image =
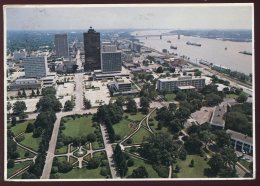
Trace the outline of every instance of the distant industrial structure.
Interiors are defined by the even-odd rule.
[[[68,43],[67,34],[55,34],[55,52],[57,57],[68,57],[69,55]]]
[[[84,40],[85,61],[84,70],[86,71],[90,71],[97,70],[101,69],[101,59],[100,50],[101,52],[100,45],[100,33],[95,31],[91,26],[87,33],[85,33],[83,34]]]

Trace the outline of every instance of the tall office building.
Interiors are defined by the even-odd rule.
[[[67,34],[55,34],[55,52],[57,57],[68,57],[69,55],[68,42],[67,38]]]
[[[101,62],[101,67],[102,73],[120,73],[122,69],[122,63],[121,52],[119,51],[117,51],[117,49],[116,45],[114,45],[108,44],[110,45],[104,44],[106,45],[102,45]]]
[[[100,70],[101,68],[101,64],[100,45],[100,33],[95,31],[91,26],[87,33],[85,33],[83,34],[84,38],[84,45],[85,57],[85,61],[84,70],[87,71]]]
[[[47,56],[38,56],[36,57],[28,57],[24,58],[23,63],[24,63],[24,67],[25,75],[27,78],[37,78],[46,77],[48,72],[47,60]]]

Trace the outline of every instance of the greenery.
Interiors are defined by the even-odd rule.
[[[138,132],[131,137],[133,141],[132,143],[136,144],[140,144],[152,134],[150,132],[143,128],[140,128]]]
[[[16,101],[13,105],[13,114],[17,116],[21,119],[24,119],[25,117],[25,112],[27,109],[26,105],[24,101]]]
[[[74,101],[68,100],[65,102],[64,109],[66,111],[71,111],[74,107],[75,106],[73,102]]]
[[[60,179],[98,179],[103,178],[103,179],[107,177],[100,175],[101,170],[102,168],[100,167],[96,169],[88,169],[84,168],[80,169],[79,168],[75,168],[70,171],[66,173],[59,173]]]
[[[16,136],[21,133],[24,132],[25,132],[26,128],[29,123],[34,123],[35,120],[27,120],[25,121],[19,122],[14,126],[11,128],[11,130],[14,134]]]
[[[86,109],[90,109],[92,106],[90,100],[89,100],[84,97],[84,98],[83,102],[84,101],[83,105],[84,103],[84,108]]]
[[[174,93],[167,93],[164,97],[165,100],[168,101],[174,101],[176,97],[176,94]]]
[[[198,155],[188,155],[186,160],[184,161],[182,160],[178,160],[177,163],[180,168],[180,170],[178,174],[177,172],[178,178],[204,178],[208,177],[204,174],[205,169],[209,168],[207,161],[204,160],[204,158]],[[196,166],[192,167],[190,167],[190,164],[192,160],[195,162],[196,162]]]
[[[32,133],[25,133],[24,136],[24,140],[20,142],[21,144],[35,151],[37,151],[39,147],[40,141],[41,143],[41,138],[34,138]]]
[[[26,162],[15,163],[13,167],[12,168],[8,168],[7,171],[7,177],[9,177],[15,173],[16,172],[24,168],[32,163],[32,161],[24,161]]]
[[[145,167],[143,166],[141,166],[133,170],[133,172],[130,177],[133,178],[148,178],[148,173]]]
[[[167,166],[171,164],[175,159],[176,155],[177,157],[176,151],[178,148],[173,142],[169,135],[166,133],[162,133],[160,132],[147,138],[147,143],[143,143],[141,146],[140,153],[143,157],[149,160],[155,164],[162,164]]]
[[[127,107],[127,111],[130,113],[137,113],[137,105],[134,99],[132,98],[128,98],[128,101],[126,107]]]
[[[127,172],[127,169],[126,158],[124,154],[121,149],[120,145],[118,144],[117,144],[114,150],[114,159],[121,177],[125,176]]]
[[[127,175],[125,176],[130,177],[134,169],[136,169],[141,166],[145,167],[148,173],[149,173],[148,176],[150,178],[160,178],[160,176],[158,174],[153,168],[152,164],[148,163],[148,162],[141,159],[133,158],[132,159],[134,163],[134,165],[129,167],[128,168]]]

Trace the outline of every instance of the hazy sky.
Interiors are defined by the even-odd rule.
[[[248,29],[252,28],[252,6],[248,3],[247,6],[242,6],[238,5],[234,6],[227,5],[223,6],[201,6],[169,7],[169,5],[162,7],[91,7],[48,7],[44,6],[32,7],[28,6],[23,8],[10,6],[6,8],[6,21],[7,30],[51,30],[74,29],[86,29],[92,26],[96,29],[136,28],[183,29]]]

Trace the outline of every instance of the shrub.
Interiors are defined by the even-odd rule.
[[[16,141],[19,142],[23,141],[25,138],[25,136],[23,134],[21,135],[20,136],[16,137]]]
[[[115,140],[117,141],[121,139],[121,136],[117,134],[116,136],[115,134]]]
[[[34,129],[32,137],[36,138],[40,137],[42,133],[42,129],[39,127]]]
[[[90,169],[95,169],[99,167],[100,163],[100,159],[95,157],[93,158],[88,162],[88,166],[86,166]]]
[[[7,168],[13,168],[15,164],[13,159],[10,159],[7,164]]]
[[[34,125],[32,123],[28,123],[28,124],[25,131],[26,133],[30,133],[33,132],[34,128]]]
[[[106,167],[102,167],[100,173],[102,176],[107,176],[108,174],[107,168]]]
[[[97,137],[94,133],[91,133],[87,135],[87,140],[90,142],[95,142]]]
[[[27,150],[24,154],[24,157],[29,157],[30,155],[30,154]]]
[[[73,166],[68,162],[64,161],[60,163],[58,163],[58,172],[65,173],[66,173],[72,170]]]
[[[130,167],[134,165],[134,161],[131,159],[130,158],[127,162],[127,166]]]
[[[58,172],[58,167],[57,166],[53,166],[51,170],[51,174],[54,174]]]
[[[128,138],[126,142],[128,144],[132,144],[133,141],[132,138]]]
[[[181,149],[179,152],[179,158],[182,160],[186,160],[187,156],[187,151],[185,149]]]
[[[107,159],[103,159],[101,162],[101,166],[108,166],[109,164]]]

